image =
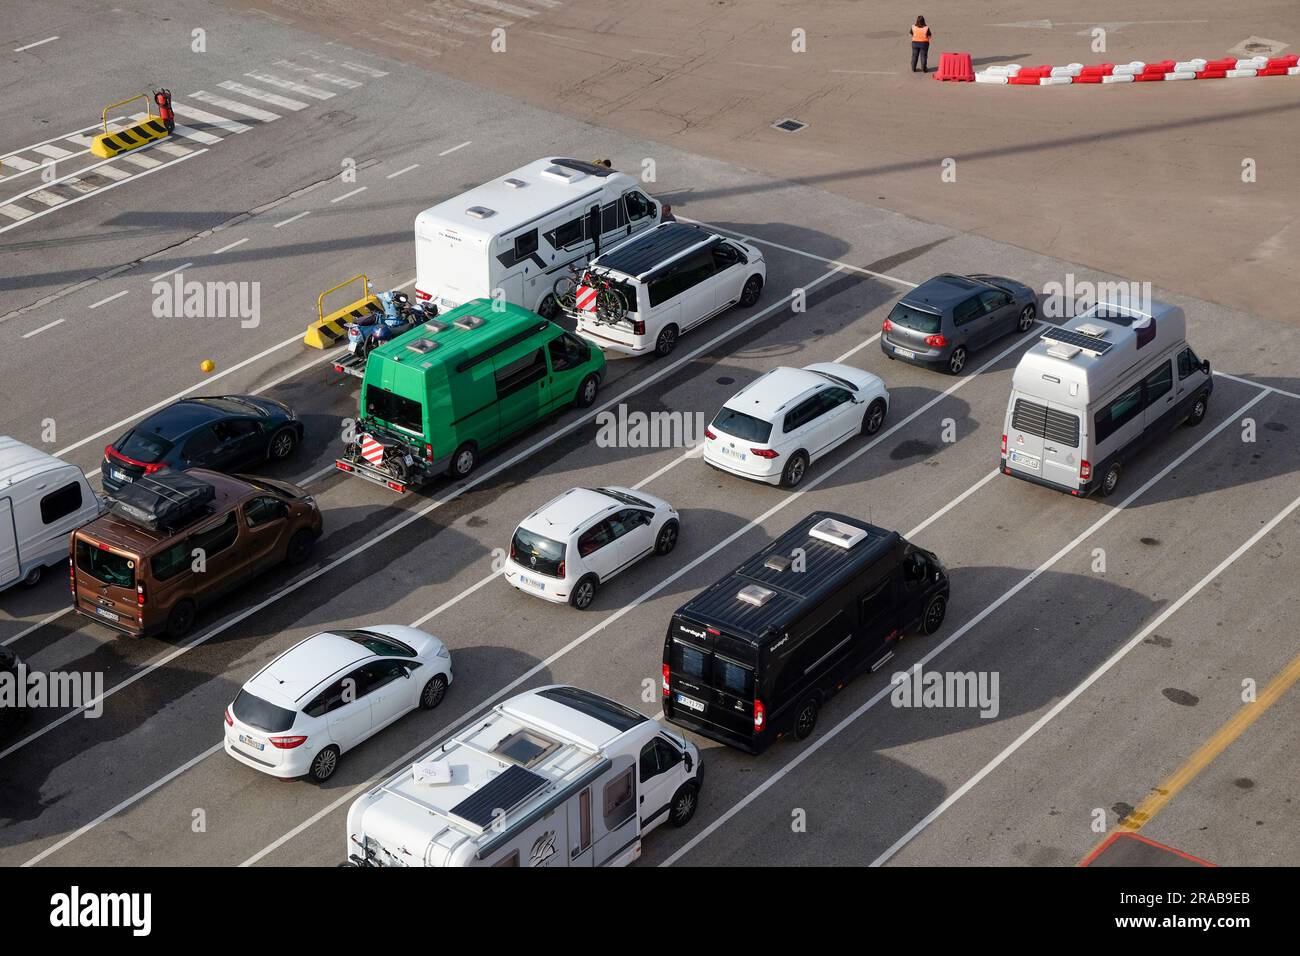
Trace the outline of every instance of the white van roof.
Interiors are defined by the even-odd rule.
[[[1184,312],[1180,307],[1153,300],[1148,309],[1110,303],[1100,303],[1060,326],[1051,326],[1044,330],[1040,339],[1022,356],[1013,376],[1013,387],[1018,391],[1073,405],[1086,405],[1125,379],[1134,367],[1185,341],[1186,329]]]
[[[608,190],[617,193],[636,185],[636,180],[628,175],[576,160],[558,157],[540,159],[426,209],[417,216],[416,226],[452,228],[460,233],[489,237],[514,230],[556,209],[570,205],[585,197],[603,197]]]
[[[8,436],[0,436],[0,493],[35,476],[43,475],[57,469],[76,467],[56,457]]]

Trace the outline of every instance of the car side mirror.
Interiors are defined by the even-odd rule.
[[[688,773],[693,772],[693,760],[689,752],[690,751],[683,751],[683,759],[685,767]]]
[[[409,680],[412,676],[412,670],[409,666],[403,665],[403,669],[402,667],[404,677]]]
[[[1202,360],[1201,367],[1202,371],[1207,375],[1211,374],[1211,364],[1209,360]]]

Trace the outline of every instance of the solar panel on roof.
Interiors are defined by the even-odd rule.
[[[545,777],[518,766],[510,766],[506,771],[499,775],[472,795],[451,808],[450,813],[474,825],[484,829],[493,823],[494,812],[508,812],[548,784]]]
[[[1058,328],[1050,328],[1043,332],[1041,337],[1045,340],[1058,342],[1073,346],[1100,355],[1107,353],[1113,347],[1114,343],[1104,341],[1092,336],[1081,333],[1075,330]]]
[[[630,242],[601,256],[596,263],[598,267],[615,270],[633,276],[639,276],[671,257],[710,238],[708,233],[694,226],[683,223],[670,223],[646,233],[642,238]]]

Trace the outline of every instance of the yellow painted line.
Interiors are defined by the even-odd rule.
[[[1300,655],[1297,655],[1281,672],[1274,677],[1254,702],[1246,703],[1217,731],[1168,779],[1152,791],[1148,797],[1116,826],[1115,830],[1135,832],[1148,823],[1203,770],[1221,754],[1300,678]]]

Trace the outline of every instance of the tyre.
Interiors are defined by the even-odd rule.
[[[814,697],[809,697],[800,704],[795,719],[793,731],[795,738],[799,740],[804,740],[812,733],[816,725],[819,709],[818,700]]]
[[[1194,427],[1200,424],[1204,419],[1208,410],[1208,396],[1202,393],[1195,401],[1185,421],[1189,427]]]
[[[656,539],[655,546],[655,553],[660,556],[669,554],[675,547],[679,533],[679,526],[677,521],[667,521],[661,529]]]
[[[965,346],[958,346],[951,353],[945,370],[950,374],[955,375],[959,374],[965,367],[968,357],[968,353]]]
[[[308,529],[304,528],[294,533],[289,542],[286,552],[286,563],[296,566],[306,562],[314,549],[316,538],[315,534]]]
[[[749,278],[743,288],[739,301],[740,306],[748,308],[754,306],[759,300],[763,286],[763,280],[759,275],[754,275]]]
[[[1104,476],[1098,493],[1103,497],[1108,497],[1114,493],[1118,486],[1121,472],[1120,464],[1117,462],[1111,465],[1107,470]]]
[[[406,463],[404,457],[394,454],[388,458],[384,465],[384,469],[392,476],[394,480],[400,484],[406,484],[410,476],[410,468]]]
[[[554,294],[547,294],[541,301],[537,310],[538,314],[549,320],[554,320],[558,315],[560,310],[558,302]]]
[[[30,569],[21,581],[22,586],[26,588],[33,588],[38,585],[42,578],[44,569],[43,566],[38,564]]]
[[[808,457],[804,452],[800,451],[792,455],[782,472],[780,480],[781,487],[793,488],[798,486],[805,476],[808,465]]]
[[[598,583],[596,576],[589,574],[578,581],[571,594],[569,600],[570,605],[576,609],[581,610],[587,609],[592,603],[596,594]]]
[[[599,383],[596,375],[588,375],[580,385],[575,398],[575,405],[580,408],[587,408],[594,404],[598,393]]]
[[[681,827],[687,824],[693,817],[698,805],[698,788],[693,782],[682,785],[675,794],[670,805],[669,818],[674,827]]]
[[[1033,305],[1027,305],[1022,311],[1017,321],[1016,331],[1022,334],[1028,331],[1033,326],[1036,316],[1036,307]]]
[[[439,674],[429,680],[423,687],[419,700],[419,705],[422,709],[429,710],[436,708],[445,695],[448,684],[445,675]]]
[[[670,354],[674,350],[678,337],[678,327],[674,324],[669,324],[661,330],[656,340],[654,352],[657,357],[664,357]]]
[[[309,768],[308,776],[313,782],[323,783],[329,780],[334,774],[338,767],[340,752],[337,746],[331,744],[317,753]]]
[[[942,625],[946,615],[947,599],[942,595],[935,595],[928,603],[922,615],[921,628],[921,634],[928,636],[933,635]]]
[[[475,444],[467,442],[461,445],[453,455],[447,469],[447,475],[454,479],[462,479],[468,477],[477,465],[477,450]]]
[[[168,614],[165,627],[165,632],[170,639],[179,639],[189,632],[193,625],[196,614],[195,604],[189,600],[181,600],[171,608]]]
[[[864,416],[862,426],[862,433],[866,435],[875,435],[883,425],[887,410],[887,405],[883,399],[876,399],[869,406]]]

